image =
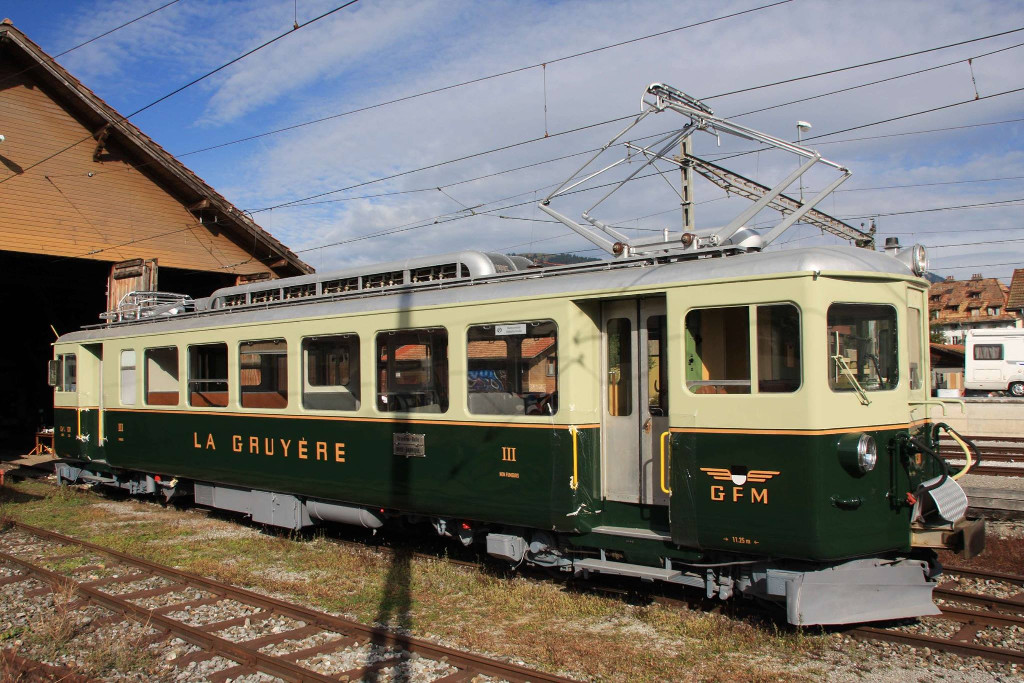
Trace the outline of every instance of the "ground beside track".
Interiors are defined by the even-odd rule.
[[[86,490],[57,488],[43,482],[21,482],[0,490],[0,514],[134,554],[369,623],[375,622],[459,648],[505,658],[583,680],[850,681],[967,681],[1020,680],[1008,666],[879,643],[856,643],[837,633],[823,635],[789,630],[699,611],[685,611],[659,605],[635,605],[610,597],[565,592],[558,583],[511,577],[411,555],[342,546],[321,535],[264,533],[236,518],[101,495]],[[1024,524],[1017,522],[992,523],[995,556],[1009,556],[1024,545]],[[20,632],[7,640],[29,641],[44,631],[41,624],[38,633]],[[4,601],[0,600],[0,640],[7,634]],[[102,675],[112,680],[128,672],[110,670]]]

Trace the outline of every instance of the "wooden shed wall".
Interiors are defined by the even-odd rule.
[[[97,161],[93,159],[97,144],[88,130],[31,79],[31,70],[20,74],[18,64],[0,63],[0,133],[7,138],[0,146],[1,179],[73,144],[71,149],[0,184],[0,250],[113,261],[141,257],[158,259],[159,266],[240,274],[268,272],[268,268],[257,261],[248,262],[249,252],[217,231],[217,225],[201,225],[190,211],[125,158],[116,147],[105,149]]]

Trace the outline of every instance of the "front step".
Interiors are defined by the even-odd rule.
[[[605,525],[594,527],[589,531],[592,533],[640,539],[645,540],[664,541],[669,542],[673,539],[669,533],[663,533],[653,530]]]

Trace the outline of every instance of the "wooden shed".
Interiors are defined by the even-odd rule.
[[[96,323],[128,290],[158,288],[199,297],[240,281],[306,274],[314,270],[64,69],[7,20],[0,23],[0,219],[0,285],[7,294],[7,354],[0,354],[0,373],[7,381],[0,383],[0,448],[23,448],[38,426],[50,423],[52,396],[46,382],[46,366],[54,333]]]

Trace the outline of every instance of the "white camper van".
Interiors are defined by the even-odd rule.
[[[1014,397],[1024,397],[1024,329],[1004,328],[996,329],[968,330],[966,337],[964,386],[966,390],[990,390],[1007,391]]]

